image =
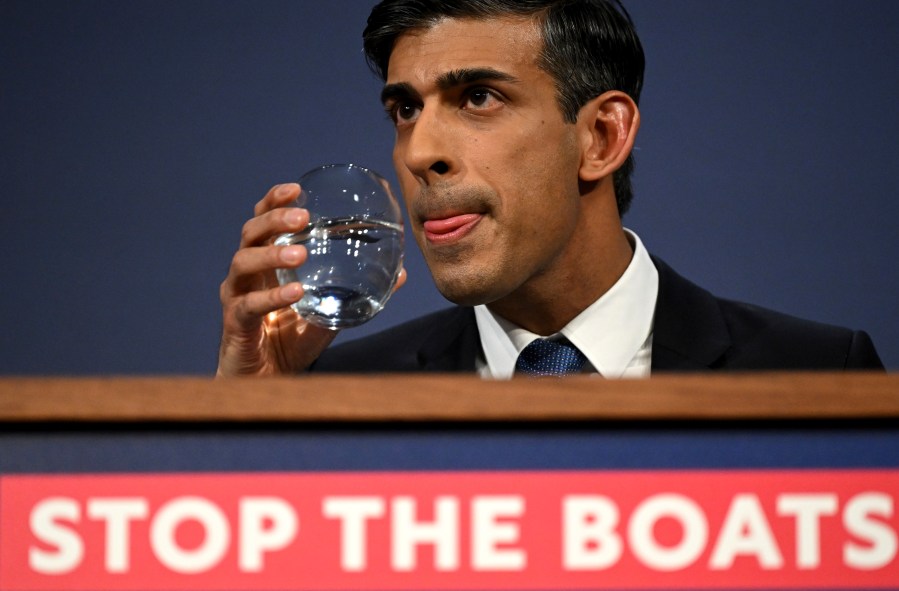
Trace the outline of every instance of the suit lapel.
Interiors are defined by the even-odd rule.
[[[721,363],[724,355],[731,345],[730,335],[717,301],[713,295],[679,275],[660,259],[653,257],[653,261],[659,272],[659,290],[654,319],[652,361],[652,371],[697,371],[713,369]],[[418,354],[418,363],[423,371],[448,372],[473,372],[476,368],[476,360],[481,347],[473,308],[455,306],[436,318]]]
[[[713,295],[682,277],[661,260],[653,257],[653,261],[659,271],[659,290],[655,313],[652,354],[652,371],[696,371],[712,369],[721,364],[724,353],[731,347],[730,334],[717,301]]]
[[[480,349],[480,341],[473,308],[467,307],[454,307],[436,319],[418,353],[418,362],[422,370],[440,372],[474,372],[476,368],[476,359]]]

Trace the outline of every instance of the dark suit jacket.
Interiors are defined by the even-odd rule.
[[[663,262],[653,258],[659,273],[659,291],[655,313],[652,352],[652,371],[704,371],[883,369],[883,365],[867,333],[804,320],[747,304],[717,298],[679,275]],[[313,367],[312,371],[369,372],[473,372],[480,349],[480,341],[473,308],[454,307],[427,315],[379,333],[326,350]]]

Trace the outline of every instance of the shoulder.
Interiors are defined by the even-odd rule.
[[[654,262],[659,272],[659,294],[656,312],[653,351],[654,364],[673,369],[698,369],[702,367],[713,369],[744,370],[808,370],[871,369],[883,367],[870,338],[865,332],[807,320],[751,304],[717,297],[679,275],[662,261],[654,258]]]
[[[470,356],[472,369],[478,341],[473,309],[463,307],[449,307],[414,319],[369,336],[364,337],[327,349],[309,370],[323,372],[398,372],[421,371],[454,371],[468,368]]]
[[[733,345],[726,358],[732,368],[807,369],[844,369],[883,368],[882,362],[877,354],[870,336],[863,331],[811,321],[746,303],[719,298],[718,303],[731,334]]]

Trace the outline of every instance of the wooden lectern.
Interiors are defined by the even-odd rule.
[[[311,376],[307,377],[217,380],[192,377],[164,378],[0,378],[0,419],[3,423],[152,422],[240,422],[263,421],[285,422],[334,421],[361,422],[422,421],[614,421],[891,419],[899,418],[899,376],[876,373],[752,373],[744,374],[671,375],[644,380],[605,380],[585,377],[487,381],[468,376],[432,375]]]
[[[730,375],[675,375],[615,381],[586,377],[486,381],[471,377],[428,375],[314,376],[263,379],[149,378],[0,378],[0,590],[179,590],[479,589],[899,589],[899,376],[862,373],[759,373]]]

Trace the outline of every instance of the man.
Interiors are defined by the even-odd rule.
[[[273,269],[301,265],[307,255],[301,246],[274,247],[272,237],[304,227],[309,214],[286,206],[298,196],[297,184],[275,186],[256,206],[256,216],[245,225],[240,246],[221,290],[224,320],[219,375],[264,375],[305,370],[340,371],[477,371],[485,377],[505,378],[517,373],[597,372],[607,377],[644,376],[656,371],[720,369],[741,370],[876,368],[883,367],[867,334],[813,323],[743,304],[719,300],[649,256],[637,235],[622,228],[621,219],[631,200],[632,147],[641,121],[638,106],[644,60],[641,44],[624,9],[608,0],[555,1],[549,0],[386,0],[374,8],[364,35],[367,59],[385,82],[381,100],[396,126],[394,162],[415,237],[440,292],[458,306],[329,350],[334,333],[306,323],[287,307],[302,296],[301,285],[276,286]]]

